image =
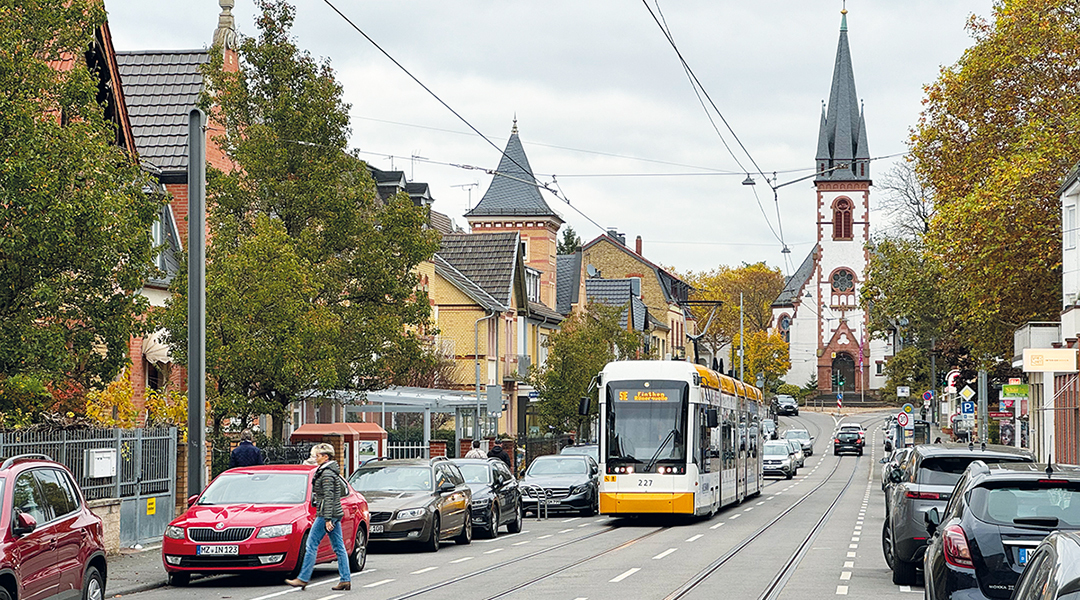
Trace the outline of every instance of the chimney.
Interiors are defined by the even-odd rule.
[[[620,233],[614,228],[608,228],[607,234],[613,239],[620,243],[621,245],[625,246],[625,235]]]
[[[638,255],[642,257],[642,239],[639,234],[636,238],[635,250]]]

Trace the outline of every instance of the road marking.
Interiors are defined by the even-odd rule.
[[[725,524],[722,522],[720,522],[710,527],[711,530],[714,530]]]
[[[640,570],[640,568],[632,568],[617,576],[608,582],[615,583],[620,582]]]
[[[529,540],[526,540],[512,544],[512,546],[518,546],[530,543],[530,541]]]
[[[754,509],[754,507],[749,507],[743,510],[745,511],[742,512],[748,512]]]
[[[840,576],[840,579],[845,581],[851,579],[851,572],[849,571],[843,571]]]
[[[854,561],[845,561],[844,566],[844,568],[853,568],[854,566]]]
[[[499,537],[491,539],[481,540],[473,540],[474,542],[479,543],[491,543],[499,541],[503,541],[508,538],[523,535],[529,533],[529,531],[520,531],[522,532],[511,534],[503,535]]]
[[[566,523],[572,522],[580,519],[582,517],[571,517],[573,518],[566,519],[561,521],[561,522]]]
[[[658,560],[663,558],[669,555],[677,550],[676,548],[671,548],[653,557],[653,560]]]
[[[576,527],[582,528],[580,527],[585,527],[589,525],[589,523],[584,523],[579,525]]]
[[[288,593],[292,592],[297,590],[298,588],[289,589],[273,593],[258,597],[252,600],[264,600],[282,595]]]
[[[850,558],[855,558],[856,556],[856,552],[847,552],[847,557]]]
[[[332,595],[325,596],[321,598],[317,599],[318,600],[331,600],[338,597],[342,596],[342,594],[330,594]]]
[[[567,528],[569,529],[565,529],[558,532],[556,532],[560,534],[570,532],[574,530],[571,528]]]
[[[858,544],[856,543],[851,543],[853,544],[849,544],[849,548],[852,549],[856,549],[858,548]]]
[[[456,560],[450,561],[451,564],[455,564],[465,562],[471,560],[472,560],[476,557],[470,556],[466,557],[464,557]]]
[[[739,518],[742,515],[740,514],[736,514],[729,517],[729,520],[731,520]]]
[[[484,554],[492,554],[503,551],[506,549],[504,548],[497,548],[492,550],[484,552]]]
[[[898,586],[900,591],[903,592],[909,593],[913,592],[918,593],[918,590],[912,590],[910,586],[908,585],[900,585],[902,586]]]
[[[553,534],[546,534],[546,535],[538,537],[537,539],[540,540],[549,538],[553,536]]]
[[[702,537],[703,537],[703,534],[698,534],[686,539],[686,542],[693,542]]]
[[[416,571],[411,572],[410,574],[415,575],[421,574],[435,570],[439,568],[440,567],[433,566],[431,567],[424,568]]]
[[[851,540],[852,542],[856,542],[860,541],[860,537],[859,537],[855,536],[857,537],[852,537]]]
[[[836,595],[847,595],[848,593],[848,586],[844,585],[838,585],[836,591]]]
[[[768,496],[767,500],[771,500],[775,498],[776,496],[774,495],[769,497]]]
[[[388,583],[395,581],[395,579],[386,579],[370,584],[363,586],[365,588],[373,588]]]
[[[757,503],[756,502],[756,506],[764,505],[765,501],[761,501]]]

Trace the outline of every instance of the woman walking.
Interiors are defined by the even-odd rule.
[[[332,445],[316,445],[316,461],[318,465],[312,483],[313,492],[312,496],[316,509],[316,516],[307,540],[302,566],[297,579],[286,579],[285,584],[304,589],[311,578],[322,538],[328,534],[337,558],[340,580],[333,590],[351,590],[351,578],[348,558],[343,541],[341,521],[344,515],[341,499],[345,494],[344,485],[340,477],[338,464],[333,460],[334,452]]]

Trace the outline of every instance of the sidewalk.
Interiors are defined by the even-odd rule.
[[[127,595],[161,587],[167,585],[167,576],[162,564],[161,548],[159,544],[140,550],[122,549],[120,555],[109,557],[107,561],[107,570],[106,597]]]

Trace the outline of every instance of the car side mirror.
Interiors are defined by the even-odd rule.
[[[881,464],[885,464],[889,462],[889,461],[888,457],[884,457],[879,460],[880,465]]]
[[[890,470],[888,477],[891,483],[899,483],[902,479],[902,474],[899,468],[894,468]]]
[[[18,512],[16,516],[15,523],[13,527],[13,533],[17,536],[21,536],[31,532],[36,528],[38,524],[35,518],[27,512]]]
[[[937,508],[933,507],[924,514],[924,521],[929,535],[933,536],[935,532],[940,525],[940,515]]]
[[[711,428],[715,428],[719,425],[717,409],[713,408],[708,408],[706,412],[706,423],[707,427]]]
[[[446,481],[439,485],[438,491],[441,493],[451,492],[455,490],[457,486],[452,482]]]
[[[884,444],[884,451],[887,452],[891,452],[892,450],[892,444],[890,441],[886,440]]]
[[[195,504],[199,497],[199,495],[191,495],[187,500],[187,505],[189,508]]]

